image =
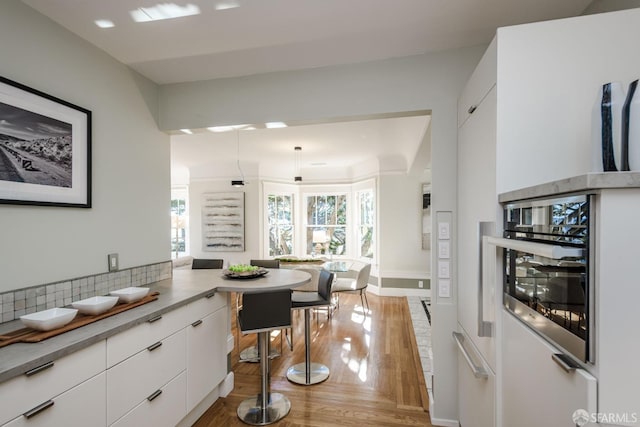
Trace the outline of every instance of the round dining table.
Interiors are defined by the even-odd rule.
[[[280,393],[274,393],[270,392],[269,363],[269,331],[259,332],[259,353],[261,369],[261,393],[244,400],[239,406],[237,410],[238,417],[245,423],[253,425],[266,425],[274,423],[286,416],[290,412],[291,404],[288,398]],[[309,273],[297,270],[281,269],[268,269],[268,274],[259,277],[246,279],[228,278],[221,274],[221,278],[215,281],[216,291],[247,293],[257,293],[296,288],[309,282],[311,278]]]

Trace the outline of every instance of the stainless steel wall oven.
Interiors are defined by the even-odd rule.
[[[594,362],[594,292],[592,279],[593,239],[593,226],[592,195],[580,194],[566,197],[510,203],[504,206],[504,238],[495,238],[493,243],[504,248],[504,264],[503,298],[506,309],[539,333],[578,359],[584,362]]]

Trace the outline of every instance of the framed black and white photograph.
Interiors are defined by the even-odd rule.
[[[72,207],[91,207],[91,111],[85,109],[16,82],[0,77],[0,203]]]
[[[202,231],[203,251],[216,252],[241,252],[245,250],[244,225],[244,192],[223,192],[219,193],[204,193],[202,201]]]

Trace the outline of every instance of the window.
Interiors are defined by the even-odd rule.
[[[358,222],[357,226],[358,234],[358,256],[373,259],[374,257],[374,229],[375,221],[374,198],[374,190],[368,189],[369,190],[357,191],[356,196],[358,207]]]
[[[187,254],[187,241],[188,219],[187,200],[188,202],[188,189],[185,187],[181,187],[177,188],[173,188],[171,192],[171,257],[174,259]]]
[[[306,253],[313,255],[327,254],[340,255],[345,255],[347,251],[347,231],[348,227],[347,214],[347,194],[324,194],[318,195],[306,196]]]
[[[293,254],[294,244],[293,195],[283,195],[269,194],[267,197],[267,217],[268,225],[269,247],[268,255],[271,257]]]

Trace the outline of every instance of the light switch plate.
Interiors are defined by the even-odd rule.
[[[442,298],[450,298],[451,296],[451,287],[450,280],[446,279],[444,280],[440,280],[438,286],[438,296]]]
[[[450,257],[450,243],[447,239],[442,241],[438,241],[438,258],[441,259],[449,259]]]
[[[444,240],[449,239],[450,239],[450,223],[448,222],[442,222],[438,223],[438,239]]]
[[[119,267],[118,262],[118,254],[116,253],[111,253],[113,254],[108,254],[108,271],[112,272],[113,271],[118,271]]]
[[[450,265],[449,261],[438,261],[438,278],[445,279],[449,279],[450,277]]]

